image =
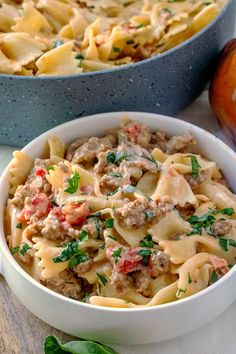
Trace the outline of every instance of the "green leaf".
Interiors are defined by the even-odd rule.
[[[112,257],[114,258],[115,263],[117,263],[119,258],[121,257],[122,247],[120,247],[120,248],[116,250],[112,253]]]
[[[224,215],[232,216],[234,213],[234,209],[232,208],[225,208],[219,211],[219,212]]]
[[[75,59],[79,60],[83,60],[84,58],[84,56],[83,55],[79,53],[79,55],[78,53],[75,57]]]
[[[228,250],[228,240],[223,238],[219,237],[219,244],[224,251],[227,252]]]
[[[69,342],[65,344],[62,344],[58,338],[54,336],[49,336],[45,338],[44,347],[44,353],[47,354],[62,354],[66,353],[77,354],[119,354],[113,350],[113,349],[109,347],[96,342],[83,340],[73,341]]]
[[[116,154],[115,152],[111,151],[109,153],[108,151],[106,158],[107,158],[107,162],[110,163],[115,164]]]
[[[99,280],[101,284],[105,286],[107,283],[108,282],[106,277],[103,275],[99,273],[96,273]]]
[[[112,228],[114,224],[114,219],[113,218],[109,218],[105,220],[104,223],[105,228]]]
[[[69,267],[75,266],[81,263],[85,262],[89,259],[89,255],[86,252],[82,251],[79,250],[79,245],[77,241],[72,241],[74,242],[68,242],[65,246],[63,250],[61,252],[59,256],[53,258],[53,262],[55,263],[66,262],[64,261],[69,261]]]
[[[122,174],[118,172],[109,172],[106,174],[112,177],[114,177],[121,178],[122,176]]]
[[[21,246],[15,246],[11,251],[12,255],[13,254],[19,253],[20,247]]]
[[[121,52],[121,48],[117,47],[113,47],[114,52],[120,53]]]
[[[16,226],[16,228],[21,229],[22,229],[22,223],[17,223]]]
[[[100,246],[99,244],[99,249],[104,250],[105,248],[105,244],[101,244]]]
[[[192,172],[192,177],[196,178],[197,177],[199,176],[200,169],[201,167],[198,161],[196,156],[192,155],[189,155],[191,156],[187,156],[191,158]]]
[[[68,189],[67,187],[64,191],[70,194],[75,194],[78,189],[78,184],[80,177],[78,173],[76,171],[73,176],[68,180]]]
[[[55,166],[51,165],[49,166],[47,166],[46,169],[47,171],[54,170],[55,172]]]
[[[216,272],[217,271],[213,271],[211,275],[210,281],[212,282],[210,283],[214,283],[218,280],[218,276]]]
[[[177,291],[176,296],[178,297],[181,293],[185,293],[187,290],[188,289],[183,289],[179,288]]]
[[[64,42],[64,41],[60,39],[56,39],[54,42],[53,47],[53,49],[57,48],[63,44]]]
[[[127,39],[126,44],[130,45],[135,44],[135,41],[131,39],[129,40],[128,41]]]
[[[154,217],[154,213],[152,211],[148,210],[146,210],[145,212],[144,210],[145,217],[147,221],[149,221],[153,219]]]
[[[152,248],[154,247],[154,243],[152,237],[152,235],[148,234],[147,234],[141,242],[140,240],[140,246],[143,247]]]
[[[109,238],[116,241],[116,237],[112,235],[108,235]]]
[[[85,230],[81,230],[80,233],[79,237],[80,241],[85,241],[89,239],[89,236],[87,231]]]
[[[152,250],[146,249],[142,249],[144,250],[141,250],[137,253],[141,256],[148,256],[152,254]]]
[[[191,284],[192,283],[192,279],[190,273],[188,273],[188,283]]]
[[[28,243],[24,243],[24,245],[20,248],[19,252],[23,257],[27,251],[27,250],[31,249],[31,248]]]

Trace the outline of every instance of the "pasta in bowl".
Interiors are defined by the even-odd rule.
[[[44,76],[78,74],[84,72],[111,69],[121,65],[137,62],[168,50],[189,38],[198,32],[217,16],[225,4],[227,0],[211,0],[207,2],[203,0],[193,1],[189,0],[173,1],[134,0],[130,1],[89,1],[77,1],[73,0],[63,1],[58,0],[16,1],[4,1],[0,9],[0,56],[1,60],[0,73],[7,74]]]
[[[1,182],[1,190],[5,186],[5,201],[10,194],[5,213],[5,233],[10,251],[3,236],[1,241],[3,273],[10,286],[20,299],[32,312],[49,323],[69,333],[108,342],[134,343],[161,340],[185,333],[208,321],[218,314],[236,298],[232,287],[236,271],[230,269],[235,263],[236,244],[235,237],[235,197],[226,183],[234,187],[232,173],[235,163],[234,153],[208,133],[187,123],[176,120],[175,124],[168,118],[151,114],[129,112],[130,121],[123,121],[119,129],[122,113],[110,113],[68,123],[38,138],[22,151],[16,152]],[[196,303],[204,306],[204,315],[193,325],[186,324],[186,317],[173,319],[183,310],[192,311]],[[148,334],[151,328],[166,313],[166,317],[159,333]],[[142,317],[150,322],[144,332],[146,337],[138,338],[141,329],[138,319]],[[79,316],[84,320],[63,317],[66,311]],[[93,323],[97,315],[103,317],[105,325]],[[219,307],[220,298],[226,294],[229,299]],[[25,291],[23,285],[33,294],[24,299]],[[93,123],[96,118],[102,127],[98,130]],[[119,334],[115,333],[117,325],[123,328]],[[217,307],[212,299],[218,298]],[[167,329],[172,322],[170,334]],[[132,324],[133,330],[126,329]],[[114,317],[118,322],[113,325]]]

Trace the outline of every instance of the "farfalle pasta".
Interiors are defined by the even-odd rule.
[[[65,296],[95,305],[130,308],[142,306],[152,306],[179,300],[192,295],[206,288],[222,277],[235,264],[236,254],[236,197],[230,190],[217,164],[191,151],[196,151],[197,142],[188,131],[182,135],[170,137],[160,130],[154,132],[146,126],[126,118],[121,121],[121,126],[101,137],[81,137],[67,146],[57,137],[49,135],[47,157],[37,158],[34,162],[22,152],[16,152],[9,168],[10,193],[6,208],[5,227],[9,247],[14,257],[27,272],[45,286]]]
[[[225,4],[226,0],[185,0],[179,1],[157,0],[115,0],[111,1],[101,0],[92,1],[60,0],[2,0],[0,10],[0,74],[7,74],[42,76],[57,76],[75,74],[92,71],[111,69],[121,65],[126,65],[157,55],[166,51],[186,40],[202,29],[217,16]]]

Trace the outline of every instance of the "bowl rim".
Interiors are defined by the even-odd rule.
[[[79,307],[84,306],[89,310],[94,310],[119,313],[151,311],[161,311],[165,309],[177,306],[181,306],[185,304],[196,300],[213,291],[220,286],[227,280],[232,277],[235,272],[236,274],[236,266],[232,267],[223,277],[213,284],[195,294],[180,300],[148,307],[126,308],[119,308],[107,307],[99,305],[95,305],[84,303],[80,301],[69,298],[54,291],[41,284],[27,273],[18,263],[11,253],[8,247],[4,230],[4,214],[5,200],[3,203],[1,198],[0,201],[0,210],[2,207],[2,212],[0,216],[0,262],[2,256],[1,252],[2,252],[16,272],[19,272],[21,276],[39,289],[39,291],[45,292],[61,301],[64,301]],[[206,135],[211,141],[220,145],[220,148],[234,160],[236,165],[236,152],[235,152],[221,140],[207,131],[191,123],[169,116],[154,113],[130,111],[115,111],[113,112],[99,113],[80,118],[75,119],[57,126],[45,132],[34,139],[20,150],[23,151],[32,148],[43,140],[46,140],[49,134],[54,134],[64,130],[62,129],[79,125],[81,121],[88,122],[111,116],[117,120],[125,115],[139,117],[155,117],[158,125],[158,119],[164,119],[171,124],[174,122],[184,129],[193,129],[202,135]],[[8,175],[9,163],[4,170],[0,178],[0,191],[2,185],[6,180]]]
[[[129,69],[134,67],[134,69],[143,64],[144,65],[156,61],[181,50],[184,46],[188,46],[194,42],[200,37],[204,35],[209,29],[217,24],[234,1],[235,0],[226,0],[227,2],[216,17],[211,21],[202,29],[193,35],[193,36],[174,47],[162,53],[137,62],[136,63],[132,63],[125,65],[117,66],[111,69],[106,69],[95,71],[77,74],[62,75],[42,76],[27,76],[8,74],[0,74],[0,79],[4,78],[8,79],[27,80],[35,80],[39,81],[43,80],[56,80],[54,79],[60,80],[77,78],[81,78],[82,81],[84,77],[93,76],[97,76],[105,74],[109,74],[113,72],[118,73]]]

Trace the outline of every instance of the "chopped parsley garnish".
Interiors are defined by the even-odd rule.
[[[211,275],[211,276],[210,280],[212,284],[216,282],[218,280],[218,276],[216,272],[217,271],[213,271]]]
[[[188,273],[188,283],[191,284],[192,283],[192,279],[190,273]]]
[[[138,24],[140,25],[136,26],[136,30],[137,29],[144,27],[144,24]]]
[[[100,283],[104,286],[106,286],[107,282],[108,282],[106,277],[103,275],[99,273],[96,273]]]
[[[214,212],[214,214],[221,214],[231,216],[234,214],[234,209],[232,208],[224,208],[224,209],[217,211]]]
[[[121,52],[121,48],[117,47],[113,47],[113,51],[117,53],[120,53]]]
[[[98,218],[102,215],[100,211],[97,212],[88,216],[87,218]]]
[[[86,292],[85,292],[83,297],[81,301],[85,303],[88,303],[89,301],[90,294]]]
[[[126,44],[130,45],[135,44],[135,41],[131,39],[129,40],[128,41],[127,39]]]
[[[153,163],[158,167],[159,167],[157,162],[151,155],[149,156],[146,154],[142,154],[141,157],[144,158]]]
[[[79,246],[77,241],[72,241],[74,242],[68,242],[62,251],[59,256],[53,258],[53,262],[55,263],[66,262],[64,261],[69,261],[69,267],[75,266],[81,263],[82,263],[86,262],[89,258],[89,256],[86,252],[82,251],[79,250]]]
[[[11,251],[12,255],[13,254],[19,253],[20,247],[21,246],[15,246]]]
[[[54,42],[53,49],[58,48],[60,46],[64,43],[64,41],[60,39],[56,39]]]
[[[188,289],[183,289],[179,288],[177,291],[176,295],[177,297],[180,296],[181,293],[185,293],[187,290]]]
[[[80,241],[84,241],[88,240],[89,236],[88,237],[88,232],[85,230],[81,230],[80,233],[79,237]]]
[[[116,241],[116,237],[112,235],[108,235],[109,238],[115,241]]]
[[[120,247],[120,248],[116,250],[112,253],[112,257],[114,258],[115,263],[117,263],[119,258],[121,257],[122,247]]]
[[[84,57],[83,55],[79,53],[79,55],[78,53],[75,57],[75,59],[81,60],[85,58]]]
[[[31,249],[31,248],[28,243],[24,243],[24,244],[20,250],[19,253],[23,256],[24,256],[26,252],[30,249]]]
[[[118,188],[113,191],[107,193],[106,196],[111,196],[118,192],[119,188]]]
[[[228,250],[228,240],[221,237],[219,237],[219,244],[224,251],[227,252]]]
[[[109,152],[108,152],[106,156],[108,164],[109,163],[110,163],[114,164],[119,165],[119,163],[123,160],[127,158],[127,155],[125,151],[120,151],[117,153],[113,152],[115,151],[111,151]]]
[[[105,248],[105,244],[101,244],[99,247],[100,250],[104,250]]]
[[[97,236],[98,239],[100,237],[101,229],[100,231],[99,219],[98,218],[94,218],[94,222],[96,230]]]
[[[148,234],[147,234],[141,242],[140,240],[140,246],[143,247],[152,248],[154,247],[154,243],[152,239],[152,235]]]
[[[76,171],[73,176],[69,179],[68,180],[68,189],[67,187],[64,191],[70,194],[75,194],[78,189],[78,185],[80,177],[80,176]]]
[[[51,165],[49,166],[47,166],[46,169],[47,171],[54,170],[55,170],[55,166]]]
[[[17,223],[16,226],[16,228],[21,229],[22,229],[22,223]]]
[[[104,221],[104,226],[107,228],[112,228],[114,224],[114,219],[113,218],[109,218]]]
[[[121,178],[122,176],[122,174],[118,172],[109,172],[106,174],[112,177],[114,177]]]
[[[197,156],[192,155],[188,156],[191,158],[192,172],[192,177],[196,178],[200,175],[199,174],[201,167],[196,157]]]
[[[145,217],[147,221],[149,221],[153,219],[154,217],[154,213],[152,211],[148,210],[146,210],[145,212],[144,210]]]
[[[142,249],[144,250],[141,250],[137,253],[141,256],[148,256],[152,254],[152,250],[146,249]]]

